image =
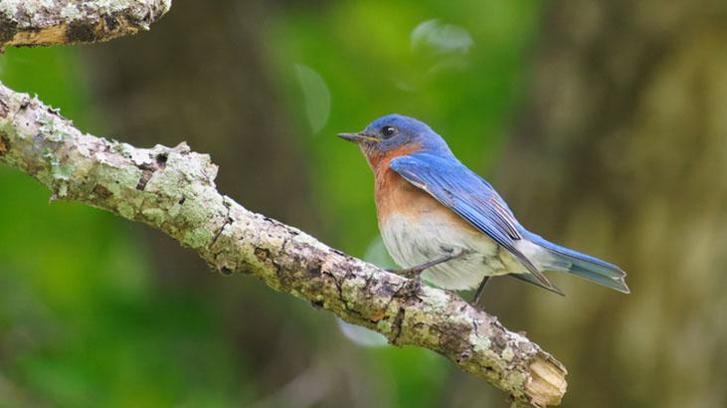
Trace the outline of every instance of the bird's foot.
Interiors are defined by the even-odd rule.
[[[387,271],[406,277],[410,279],[419,278],[421,274],[426,268],[422,268],[419,266],[415,266],[417,267],[395,269],[397,268],[386,269]]]
[[[407,292],[407,297],[412,297],[418,295],[422,289],[423,283],[420,275],[416,275],[407,281],[407,282],[403,288],[403,290]]]
[[[413,267],[401,269],[387,269],[387,271],[401,275],[410,278],[414,278],[420,276],[423,271],[438,265],[453,260],[470,253],[472,251],[462,248],[458,248],[443,256]]]
[[[472,300],[470,303],[473,307],[479,307],[479,304],[482,297],[484,293],[484,290],[490,278],[490,276],[485,276],[482,280],[478,287]]]
[[[421,290],[423,285],[421,275],[421,271],[411,271],[415,268],[409,268],[405,269],[384,269],[390,272],[400,275],[408,278],[406,282],[397,290],[397,294],[408,298],[414,297],[418,295]]]

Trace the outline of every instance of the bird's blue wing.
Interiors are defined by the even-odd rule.
[[[482,232],[486,234],[501,246],[511,252],[544,287],[555,288],[529,259],[516,248],[515,242],[523,238],[521,232],[522,228],[504,201],[490,184],[452,157],[446,158],[425,153],[416,153],[409,155],[397,157],[390,162],[390,167],[409,182],[426,192]]]

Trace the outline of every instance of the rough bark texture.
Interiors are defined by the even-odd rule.
[[[120,36],[133,34],[141,30],[147,30],[150,24],[162,17],[171,8],[171,0],[93,0],[85,1],[63,0],[0,0],[0,49],[5,46],[31,46],[106,41]]]
[[[218,193],[214,184],[217,168],[206,155],[194,153],[184,143],[174,148],[161,146],[145,149],[82,134],[54,110],[25,94],[16,93],[0,85],[0,162],[26,172],[51,189],[53,199],[73,200],[111,211],[125,218],[153,226],[194,250],[214,268],[225,274],[238,272],[256,276],[272,288],[307,300],[313,305],[333,312],[347,321],[373,329],[386,336],[392,344],[426,347],[444,355],[468,372],[482,378],[511,395],[516,401],[537,406],[558,405],[566,389],[565,368],[556,360],[522,335],[507,331],[494,317],[471,307],[455,294],[430,287],[418,287],[411,281],[331,249],[303,232],[247,210],[229,198]]]
[[[87,64],[92,101],[103,119],[104,134],[123,135],[126,142],[137,145],[146,141],[172,146],[182,139],[197,149],[208,153],[224,166],[217,179],[218,187],[251,209],[263,209],[266,215],[296,225],[320,238],[333,239],[327,218],[320,215],[320,206],[312,176],[307,138],[299,134],[289,120],[271,119],[288,117],[272,74],[276,72],[265,59],[267,41],[265,33],[272,18],[266,9],[275,7],[269,2],[175,0],[175,10],[164,18],[163,26],[144,35],[143,41],[114,41],[102,47],[83,47],[84,60]],[[148,247],[155,276],[165,285],[189,287],[214,286],[221,283],[211,277],[201,278],[198,272],[201,262],[174,242],[145,228],[138,228]],[[305,369],[307,362],[301,360],[297,348],[271,349],[266,341],[247,340],[239,347],[246,347],[245,354],[255,350],[256,362],[267,367],[274,363],[282,369],[290,369],[293,363],[299,371]],[[243,286],[240,293],[228,294],[252,315],[259,311],[249,303],[263,305],[265,294],[250,286]],[[259,340],[279,335],[280,326],[274,326],[266,333],[259,327]],[[347,400],[327,401],[335,405],[352,404]]]

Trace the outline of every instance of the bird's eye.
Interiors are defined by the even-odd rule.
[[[382,134],[385,139],[388,139],[395,135],[398,131],[395,127],[391,126],[386,126],[381,129]]]

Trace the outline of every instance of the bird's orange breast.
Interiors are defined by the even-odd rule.
[[[375,196],[379,226],[383,228],[387,220],[393,216],[409,218],[414,224],[422,217],[436,217],[440,219],[445,218],[447,222],[475,235],[481,234],[468,223],[425,191],[415,186],[389,167],[388,162],[385,167],[380,165],[375,171]]]
[[[413,222],[417,222],[419,217],[435,217],[448,220],[446,222],[474,235],[482,234],[450,209],[446,207],[425,191],[415,186],[393,170],[388,168],[377,172],[375,179],[375,196],[379,226],[383,227],[389,217],[394,216],[409,218]]]
[[[374,173],[375,181],[375,196],[379,225],[391,214],[396,213],[402,215],[406,213],[416,213],[438,203],[427,193],[414,186],[389,167],[391,161],[396,158],[419,150],[420,146],[416,145],[408,145],[384,153],[380,152],[365,152],[368,161]]]
[[[379,222],[383,222],[390,215],[394,213],[401,215],[414,215],[434,208],[438,203],[427,193],[414,186],[394,171],[387,167],[376,172],[375,181],[375,196]]]
[[[408,145],[388,152],[384,154],[365,152],[369,163],[374,173],[375,181],[375,197],[379,227],[383,227],[387,219],[393,215],[410,218],[412,222],[417,222],[417,217],[426,217],[431,216],[444,217],[448,222],[476,235],[481,234],[477,230],[451,210],[443,205],[428,193],[408,181],[390,167],[390,162],[397,157],[409,154],[419,150],[421,146],[415,145]]]

